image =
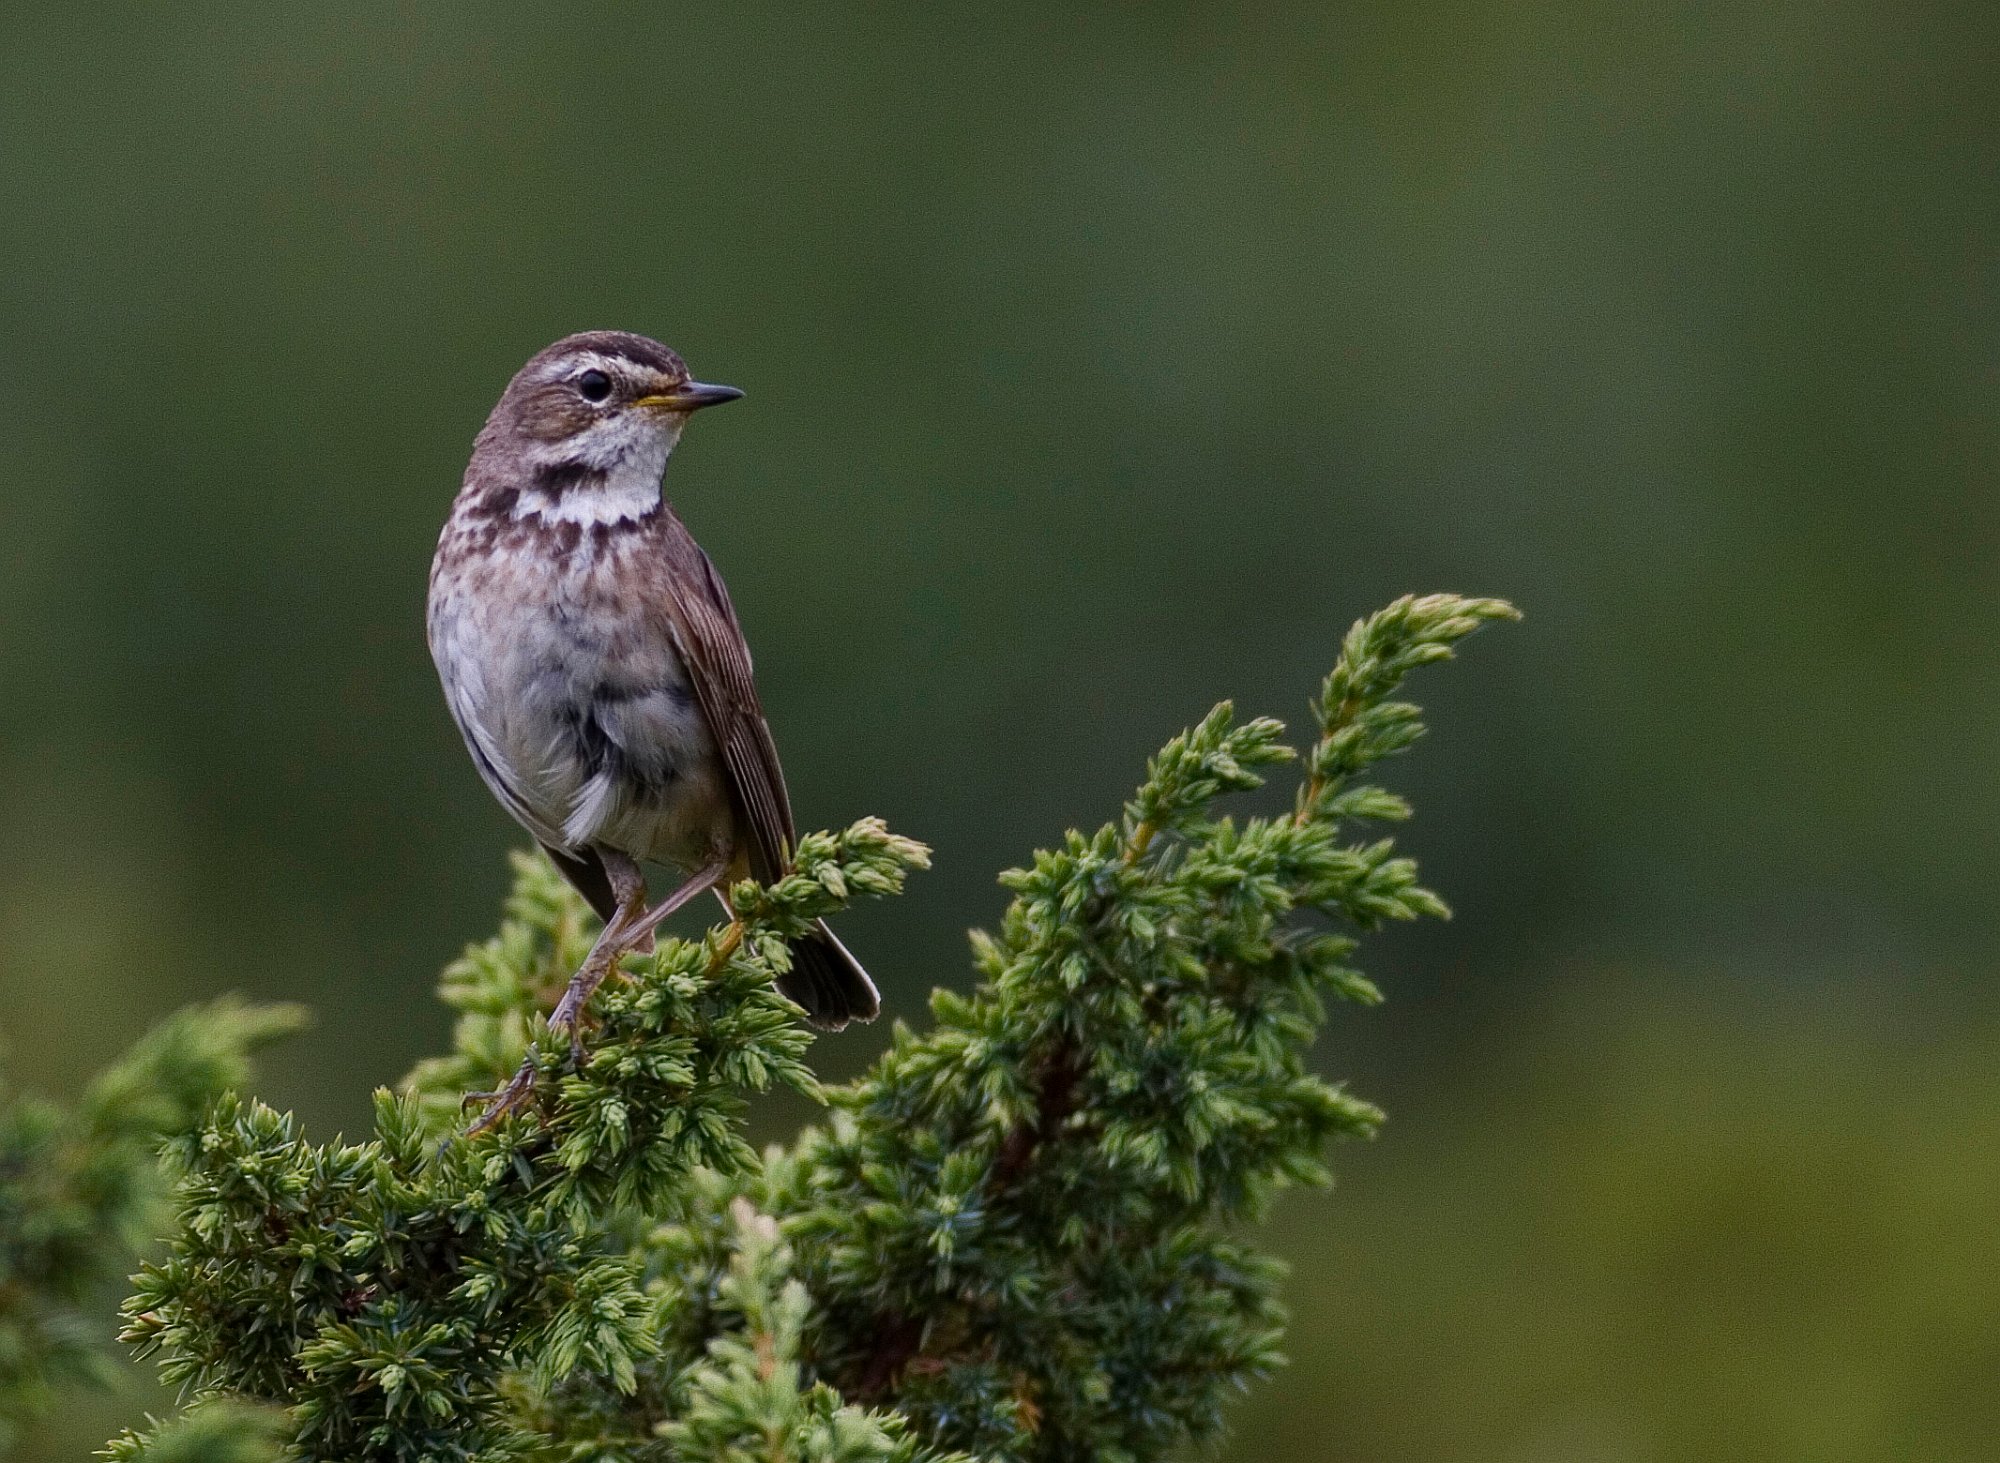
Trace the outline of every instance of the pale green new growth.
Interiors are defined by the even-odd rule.
[[[1226,703],[1161,751],[1122,817],[1003,877],[1014,898],[995,934],[974,936],[977,989],[933,996],[928,1031],[897,1025],[888,1052],[855,1084],[822,1091],[803,1061],[811,1036],[770,983],[791,937],[860,894],[892,895],[927,853],[871,820],[801,841],[795,874],[731,891],[739,923],[632,960],[594,1003],[595,1026],[581,1067],[537,1015],[586,948],[591,927],[579,903],[542,862],[522,859],[502,932],[447,971],[444,996],[461,1013],[452,1055],[419,1066],[402,1098],[380,1097],[374,1138],[355,1146],[310,1144],[286,1117],[231,1097],[173,1148],[181,1222],[127,1307],[127,1337],[196,1399],[281,1408],[295,1455],[316,1460],[849,1463],[1165,1458],[1218,1432],[1227,1399],[1279,1363],[1279,1267],[1240,1237],[1278,1189],[1325,1180],[1328,1141],[1373,1132],[1380,1113],[1313,1074],[1306,1058],[1329,996],[1378,999],[1351,963],[1354,930],[1445,911],[1386,840],[1354,840],[1348,825],[1407,817],[1403,802],[1358,778],[1420,734],[1416,708],[1389,700],[1405,676],[1508,606],[1437,595],[1403,600],[1353,628],[1314,708],[1319,727],[1290,814],[1232,820],[1214,806],[1295,757],[1274,720],[1237,721]],[[829,1124],[760,1156],[741,1137],[746,1095],[780,1084],[831,1103]],[[497,1084],[528,1054],[540,1070],[539,1104],[476,1141],[457,1139],[460,1093]],[[187,1457],[184,1429],[231,1426],[236,1458],[262,1457],[243,1415],[202,1410],[179,1427],[113,1445],[116,1459]]]

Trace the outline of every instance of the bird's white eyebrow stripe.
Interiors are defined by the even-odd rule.
[[[575,356],[561,359],[559,369],[551,373],[551,379],[560,380],[574,379],[588,369],[597,369],[609,374],[622,377],[630,375],[633,363],[626,358],[609,356],[596,352],[583,352]]]
[[[547,380],[571,380],[591,369],[598,369],[618,379],[637,379],[647,376],[676,375],[673,365],[638,359],[634,356],[596,351],[583,351],[571,356],[558,358],[559,368],[550,372]],[[685,368],[680,368],[680,374],[685,374]]]

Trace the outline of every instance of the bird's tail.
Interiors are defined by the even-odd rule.
[[[871,1021],[880,1013],[879,992],[864,969],[821,920],[811,933],[792,947],[792,968],[775,982],[779,991],[804,1009],[810,1022],[823,1030],[838,1030],[853,1020]]]

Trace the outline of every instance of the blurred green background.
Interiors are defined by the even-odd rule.
[[[1295,1264],[1295,1367],[1245,1401],[1231,1457],[1399,1463],[1990,1459],[1999,1454],[2000,1005],[1988,980],[2000,838],[1996,224],[2000,226],[2000,18],[1990,4],[1417,1],[1393,5],[627,6],[7,6],[0,35],[0,989],[12,1071],[62,1092],[166,1009],[227,988],[312,1002],[320,1027],[273,1064],[264,1092],[323,1131],[364,1122],[366,1093],[445,1040],[434,970],[492,922],[515,832],[475,778],[440,703],[419,625],[428,558],[475,428],[517,364],[563,332],[607,325],[655,333],[750,399],[691,432],[668,490],[732,582],[806,825],[875,813],[937,845],[937,872],[843,928],[902,1012],[966,974],[962,929],[997,917],[995,872],[1067,826],[1110,817],[1156,743],[1225,694],[1253,710],[1297,714],[1352,618],[1409,589],[1507,594],[1530,613],[1417,685],[1437,732],[1391,779],[1419,805],[1408,841],[1459,918],[1372,942],[1388,1008],[1339,1014],[1324,1061],[1393,1114],[1382,1141],[1341,1155],[1342,1188],[1284,1204],[1275,1235]],[[52,1424],[39,1456],[81,1457],[131,1399]],[[861,1063],[880,1030],[818,1049],[836,1075]]]

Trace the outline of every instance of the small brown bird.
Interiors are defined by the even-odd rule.
[[[737,389],[695,382],[676,353],[643,335],[590,331],[563,339],[534,356],[510,382],[479,435],[432,564],[427,639],[453,716],[484,781],[605,921],[603,932],[551,1015],[550,1026],[573,1034],[586,1001],[624,953],[643,945],[659,922],[700,893],[747,875],[768,882],[787,870],[796,834],[777,752],[753,683],[751,657],[719,573],[662,497],[662,472],[692,412],[741,397]],[[827,1030],[878,1015],[880,998],[869,976],[823,924],[797,946],[779,989]],[[675,866],[686,881],[648,910],[642,860]],[[474,1127],[485,1127],[526,1098],[533,1076],[525,1067]]]

